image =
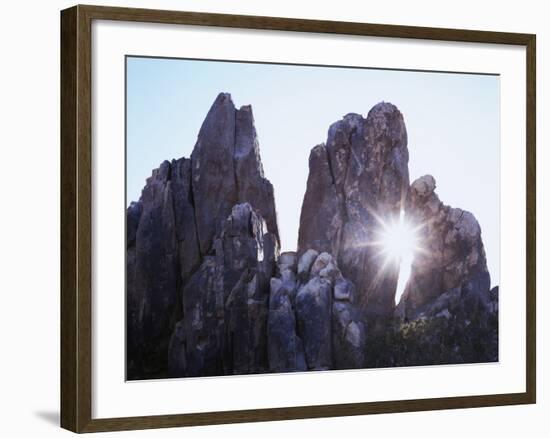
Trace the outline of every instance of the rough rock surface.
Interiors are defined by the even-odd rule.
[[[357,114],[349,114],[330,127],[326,145],[317,145],[311,152],[309,163],[309,175],[301,213],[299,234],[298,253],[302,254],[310,248],[320,252],[327,251],[335,256],[344,276],[354,283],[357,290],[358,299],[367,317],[375,319],[387,317],[393,313],[395,292],[397,281],[397,266],[382,267],[384,260],[379,254],[379,249],[371,245],[376,239],[382,222],[390,220],[399,214],[409,187],[407,136],[403,116],[393,104],[381,102],[372,108],[366,119]]]
[[[191,187],[191,160],[182,158],[177,160],[172,160],[171,171],[171,178],[173,197],[173,205],[175,217],[175,229],[178,246],[178,251],[180,266],[181,284],[184,284],[192,273],[196,270],[201,261],[200,251],[195,218],[195,212]]]
[[[442,294],[455,288],[460,288],[465,283],[477,278],[483,279],[483,284],[479,285],[485,295],[489,295],[490,281],[481,234],[481,229],[476,219],[470,212],[444,205],[435,193],[436,183],[432,175],[426,175],[414,181],[411,185],[406,204],[406,216],[419,227],[419,239],[422,248],[415,256],[411,269],[411,274],[397,310],[399,316],[409,319],[415,318],[436,300]]]
[[[269,292],[269,280],[274,272],[274,261],[277,254],[275,236],[267,232],[263,220],[249,203],[234,205],[230,215],[223,224],[220,235],[214,242],[214,255],[206,257],[199,269],[189,280],[182,292],[183,317],[174,331],[170,345],[169,368],[173,374],[181,376],[200,376],[230,374],[257,373],[267,370],[267,319]]]
[[[219,375],[494,361],[498,360],[498,287],[491,289],[479,224],[471,213],[444,205],[435,194],[435,180],[428,174],[409,185],[407,135],[401,112],[390,103],[379,103],[365,117],[350,113],[329,128],[327,143],[312,148],[309,161],[309,175],[301,213],[297,252],[280,253],[273,187],[264,175],[251,107],[236,109],[228,93],[218,95],[202,126],[191,157],[163,162],[148,178],[140,199],[127,208],[127,379]],[[399,266],[395,262],[387,265],[376,243],[382,224],[395,218],[403,208],[409,220],[419,225],[421,251],[416,254],[408,283],[397,308],[394,304]]]
[[[421,248],[417,253],[411,268],[411,274],[395,312],[397,318],[392,331],[392,344],[399,347],[378,357],[378,363],[369,365],[376,366],[489,362],[498,360],[498,287],[490,291],[490,282],[479,224],[471,213],[444,205],[435,193],[436,184],[433,176],[427,175],[415,180],[411,185],[406,204],[406,214],[419,228]]]
[[[279,278],[272,278],[271,283],[269,304],[268,327],[267,337],[268,345],[268,352],[269,370],[273,372],[304,371],[308,369],[306,364],[303,341],[297,334],[296,320],[294,307],[296,288],[296,282],[284,282]]]
[[[275,236],[280,244],[276,215],[273,187],[269,180],[265,178],[263,167],[260,156],[259,145],[251,106],[247,105],[240,108],[235,114],[235,136],[234,159],[238,202],[249,202],[258,210],[266,222],[267,228]]]
[[[212,258],[221,255],[219,244],[225,221],[232,213],[233,206],[247,202],[267,224],[265,233],[271,236],[262,256],[274,266],[279,240],[275,209],[273,187],[264,176],[252,112],[249,105],[236,110],[229,94],[221,93],[214,102],[200,130],[196,144],[190,159],[184,158],[163,162],[147,181],[139,201],[130,204],[127,211],[127,327],[128,379],[148,378],[166,375],[168,371],[167,357],[171,335],[182,316],[182,293],[185,289],[202,288],[205,283],[211,284],[219,266]],[[235,269],[226,275],[235,276],[239,270]],[[264,290],[269,294],[268,276]],[[191,360],[189,367],[195,366]]]
[[[264,177],[252,112],[248,105],[237,111],[229,94],[221,93],[217,97],[201,127],[195,147],[191,155],[192,169],[192,186],[198,237],[201,255],[205,255],[210,252],[213,239],[220,231],[220,218],[228,217],[234,204],[245,202],[250,202],[266,220],[269,231],[278,237],[273,190],[272,185]]]
[[[325,252],[320,254],[312,249],[304,253],[298,261],[294,253],[282,254],[278,264],[278,276],[271,279],[271,285],[268,330],[269,367],[271,371],[279,372],[288,371],[358,368],[364,364],[365,324],[361,321],[354,297],[354,289],[352,284],[343,277],[333,257]]]
[[[498,288],[489,291],[490,284],[488,272],[481,272],[465,280],[458,286],[444,292],[432,301],[424,305],[421,312],[412,319],[406,319],[396,323],[393,330],[391,342],[398,347],[391,352],[391,360],[386,363],[400,366],[438,364],[493,362],[499,359],[498,330]]]
[[[180,314],[178,287],[179,282],[178,267],[178,257],[172,185],[170,179],[170,162],[165,162],[154,171],[142,193],[140,203],[130,205],[128,215],[134,219],[137,215],[136,209],[141,209],[134,240],[127,243],[130,247],[127,270],[134,276],[128,282],[128,287],[132,288],[128,296],[128,326],[129,336],[132,341],[128,344],[129,372],[130,379],[134,374],[155,376],[162,373],[163,367],[158,358],[166,356],[171,331]],[[128,228],[128,233],[133,233],[134,225]]]

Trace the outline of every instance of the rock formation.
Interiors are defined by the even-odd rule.
[[[490,276],[487,269],[485,253],[481,237],[481,229],[475,217],[469,212],[444,205],[435,193],[436,181],[430,174],[413,181],[406,203],[406,215],[419,226],[421,248],[417,253],[411,268],[411,274],[396,310],[396,317],[405,323],[400,328],[408,334],[400,342],[405,345],[411,344],[398,360],[401,364],[416,365],[431,363],[461,363],[486,362],[498,360],[498,287],[490,291]]]
[[[297,267],[297,258],[295,253],[282,253],[278,261],[278,276],[271,279],[270,288],[268,323],[268,358],[270,372],[304,371],[308,369],[306,364],[303,341],[297,334],[297,325],[295,311],[295,301],[298,282],[296,273]]]
[[[350,113],[330,127],[326,143],[313,148],[310,155],[308,180],[300,220],[298,254],[305,256],[312,250],[334,254],[343,275],[355,290],[361,309],[359,321],[366,326],[363,356],[364,366],[373,367],[437,363],[454,363],[498,360],[498,290],[489,291],[490,285],[479,225],[471,213],[443,205],[435,193],[435,182],[431,176],[422,177],[409,186],[407,138],[403,117],[394,105],[382,102],[371,110],[366,118]],[[415,255],[411,276],[397,308],[394,303],[399,265],[395,262],[387,264],[376,242],[382,225],[395,219],[403,211],[408,219],[418,225],[422,251]]]
[[[365,325],[361,320],[356,303],[353,284],[343,277],[333,257],[326,252],[320,253],[310,249],[298,260],[295,253],[285,253],[281,255],[278,265],[278,276],[271,279],[271,287],[268,326],[269,369],[274,372],[360,368],[364,362]]]
[[[487,268],[485,253],[481,237],[481,229],[476,219],[470,212],[444,205],[435,193],[436,183],[432,175],[426,175],[414,181],[411,185],[405,211],[410,220],[419,225],[419,239],[422,243],[411,267],[411,274],[397,309],[399,316],[409,319],[413,319],[423,312],[427,306],[431,306],[444,293],[461,287],[468,282],[480,283],[474,289],[481,294],[480,299],[489,301],[490,278]]]
[[[435,179],[426,175],[409,185],[407,137],[403,116],[393,104],[379,103],[365,117],[350,113],[330,127],[326,144],[313,147],[309,160],[309,175],[301,212],[298,251],[279,254],[279,238],[273,187],[264,175],[251,106],[236,109],[229,94],[218,95],[201,127],[191,157],[162,162],[147,180],[139,200],[127,208],[127,378],[134,379],[300,371],[487,361],[498,360],[498,287],[491,290],[479,224],[471,213],[444,205],[435,194]],[[419,224],[423,251],[416,254],[409,280],[397,308],[395,302],[399,263],[386,263],[375,244],[382,226],[404,212],[411,221]]]
[[[267,319],[269,292],[269,280],[273,274],[277,246],[275,236],[267,232],[263,219],[248,203],[234,205],[230,215],[223,224],[221,232],[214,242],[214,254],[205,257],[200,267],[191,277],[182,291],[183,317],[178,323],[170,342],[169,363],[169,374],[175,376],[195,376],[254,373],[262,372],[267,369]]]
[[[271,183],[264,178],[263,169],[259,154],[258,143],[251,108],[246,106],[236,110],[229,94],[221,93],[214,102],[200,130],[197,142],[191,155],[192,189],[198,238],[201,255],[206,255],[211,249],[212,240],[220,231],[220,220],[228,216],[234,204],[245,202],[250,202],[260,213],[265,220],[269,231],[278,237],[273,190]]]
[[[309,249],[329,252],[335,256],[345,277],[354,283],[359,300],[366,315],[373,319],[385,318],[393,312],[398,273],[398,266],[382,267],[384,260],[379,254],[379,249],[369,245],[375,240],[383,222],[390,221],[399,214],[409,186],[407,136],[403,117],[397,108],[389,103],[380,103],[371,109],[366,119],[357,114],[349,114],[330,127],[326,144],[317,145],[311,152],[309,163],[309,175],[300,218],[298,253],[302,254]]]
[[[162,375],[163,367],[157,358],[166,356],[170,334],[181,312],[179,303],[178,288],[179,282],[177,241],[176,237],[172,187],[170,179],[171,164],[165,161],[148,180],[139,202],[130,206],[128,210],[128,233],[132,240],[128,239],[127,280],[128,291],[127,324],[130,341],[128,345],[129,377],[135,372],[139,375],[155,376]]]
[[[263,258],[274,264],[279,242],[272,184],[264,176],[252,112],[249,106],[236,110],[229,94],[223,93],[216,98],[201,128],[190,159],[184,158],[163,162],[147,181],[139,201],[130,204],[127,211],[127,285],[128,379],[148,378],[166,375],[169,344],[175,344],[177,337],[169,340],[183,314],[188,300],[181,300],[185,290],[192,294],[194,284],[202,291],[202,282],[211,283],[215,272],[222,269],[216,257],[222,254],[214,242],[220,242],[225,220],[232,215],[236,204],[249,203],[257,213],[259,222],[265,219],[266,227],[263,231],[274,238]],[[186,332],[180,323],[175,331],[181,335]],[[171,358],[176,352],[171,348]],[[211,372],[203,369],[200,373]]]

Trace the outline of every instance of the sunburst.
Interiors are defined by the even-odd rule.
[[[412,264],[416,255],[420,253],[426,254],[427,250],[422,246],[422,237],[420,231],[425,227],[425,223],[417,223],[406,217],[403,207],[400,210],[400,214],[387,218],[383,218],[374,209],[368,208],[369,213],[376,221],[375,229],[371,230],[371,239],[359,239],[353,244],[356,249],[371,247],[375,250],[370,252],[371,256],[380,260],[377,264],[377,271],[370,281],[370,288],[376,288],[386,277],[389,271],[398,272],[398,281],[395,300],[398,303],[410,276]]]
[[[396,296],[395,299],[398,302],[403,291],[410,276],[411,268],[415,255],[420,252],[426,252],[422,246],[420,231],[424,226],[424,224],[415,224],[407,218],[403,210],[401,210],[399,216],[386,220],[375,215],[380,228],[375,233],[376,237],[374,241],[370,242],[370,245],[379,248],[377,255],[383,259],[379,269],[380,276],[390,266],[395,269],[397,267],[399,272]]]
[[[424,224],[415,225],[405,217],[403,209],[398,218],[394,218],[388,221],[378,220],[381,229],[376,232],[378,239],[371,244],[380,247],[380,253],[384,255],[388,259],[388,263],[394,262],[399,263],[400,260],[419,251],[422,251],[419,232]]]

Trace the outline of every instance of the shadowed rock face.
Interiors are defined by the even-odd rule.
[[[236,110],[234,161],[236,178],[238,202],[250,202],[259,212],[266,222],[267,228],[276,238],[280,245],[277,223],[273,187],[269,180],[265,178],[263,169],[251,105],[241,107],[237,112]]]
[[[171,181],[173,196],[173,205],[175,221],[175,231],[178,248],[179,267],[181,284],[184,284],[192,273],[196,270],[201,260],[195,217],[195,211],[193,203],[193,198],[191,186],[191,160],[183,158],[171,162]]]
[[[278,236],[273,189],[271,183],[264,178],[252,112],[249,105],[236,110],[229,94],[221,93],[216,99],[203,123],[194,149],[191,155],[192,169],[192,187],[199,245],[202,257],[211,250],[212,239],[220,232],[220,220],[228,216],[234,204],[245,202],[250,202],[260,213],[265,218],[269,231]]]
[[[419,226],[421,249],[415,256],[410,277],[395,313],[396,319],[392,333],[392,343],[399,347],[389,353],[384,351],[375,366],[381,366],[389,364],[412,365],[489,362],[498,360],[498,287],[490,291],[490,278],[487,268],[479,224],[471,213],[444,205],[435,193],[436,184],[433,176],[427,175],[418,179],[411,185],[406,205],[406,213],[409,219]]]
[[[280,253],[273,188],[264,175],[251,107],[235,108],[228,93],[218,95],[202,126],[191,157],[163,162],[148,178],[140,199],[127,208],[127,379],[219,375],[493,361],[498,360],[498,287],[491,290],[479,225],[471,213],[443,205],[436,195],[434,177],[424,176],[409,186],[407,136],[402,114],[391,103],[376,104],[366,118],[350,113],[329,128],[327,143],[312,148],[309,161],[309,175],[300,218],[298,251]],[[384,258],[375,244],[383,223],[395,218],[403,208],[409,220],[422,225],[420,240],[424,251],[416,254],[409,282],[397,308],[394,303],[398,272],[396,264],[383,266]]]
[[[409,186],[407,136],[403,117],[396,107],[388,103],[380,103],[371,109],[366,119],[356,114],[349,114],[330,127],[326,145],[317,145],[311,152],[309,163],[309,175],[301,213],[299,234],[298,253],[302,254],[309,249],[329,252],[335,255],[344,276],[354,283],[359,301],[367,317],[375,319],[392,315],[397,281],[397,266],[387,266],[382,270],[383,258],[378,255],[379,249],[370,245],[376,238],[382,223],[398,215]]]
[[[148,180],[139,204],[133,204],[129,209],[128,214],[134,221],[137,217],[136,210],[140,208],[139,223],[135,232],[135,239],[129,242],[128,273],[133,273],[133,278],[128,279],[128,287],[133,287],[128,297],[128,329],[134,341],[127,346],[130,365],[129,375],[134,368],[139,373],[155,376],[163,371],[156,357],[167,355],[169,334],[180,313],[178,302],[178,287],[179,281],[177,244],[174,213],[170,163],[164,162]],[[135,223],[130,222],[129,232],[133,233]],[[138,355],[133,354],[139,351]]]
[[[267,320],[269,289],[269,280],[274,272],[274,261],[277,254],[275,237],[266,231],[265,223],[249,203],[234,205],[230,215],[223,224],[221,234],[214,242],[214,254],[205,258],[198,271],[189,279],[182,292],[183,318],[178,324],[170,342],[169,365],[170,374],[174,376],[200,376],[265,372],[267,368]]]
[[[192,169],[192,187],[198,238],[201,255],[205,255],[210,252],[214,235],[220,232],[220,218],[225,218],[237,202],[237,191],[233,157],[235,141],[235,108],[229,95],[220,94],[212,106],[200,130],[195,147],[191,155]]]
[[[274,266],[279,240],[272,184],[264,177],[252,112],[249,105],[236,110],[229,94],[221,93],[214,102],[200,130],[196,144],[190,159],[184,158],[163,162],[147,181],[139,201],[131,204],[127,211],[127,281],[128,379],[164,376],[167,372],[167,359],[171,334],[176,332],[172,344],[186,332],[183,324],[176,325],[186,307],[182,299],[182,291],[202,290],[205,283],[211,284],[221,268],[217,256],[231,248],[218,249],[227,218],[233,215],[233,209],[236,204],[249,203],[261,222],[265,221],[263,233],[271,235],[267,247],[260,245],[257,250],[265,252],[262,257]],[[241,254],[233,254],[233,263],[238,259],[246,266],[250,258],[256,259],[257,254],[248,246],[248,259]],[[238,269],[224,268],[227,276],[232,278],[243,273]],[[265,298],[269,292],[269,276],[258,286],[266,289]],[[209,366],[192,373],[207,374],[212,370]],[[186,368],[191,369],[197,364],[188,358]],[[249,365],[235,364],[235,373]],[[196,338],[197,346],[202,346],[205,340]],[[227,288],[228,277],[221,287]],[[233,290],[223,290],[226,295]],[[230,280],[236,283],[240,278]],[[183,367],[180,359],[178,366]]]
[[[418,179],[412,183],[406,205],[406,213],[409,219],[420,226],[419,233],[422,250],[416,254],[411,270],[411,274],[397,310],[398,315],[409,319],[416,317],[444,293],[473,280],[479,283],[477,290],[481,294],[489,295],[490,281],[482,239],[480,226],[474,216],[469,212],[444,205],[435,192],[436,185],[435,180],[430,174]]]
[[[300,259],[296,277],[305,282],[304,269],[300,264],[307,265],[320,252],[325,251],[334,255],[348,287],[354,290],[361,307],[360,315],[350,326],[346,311],[333,304],[333,318],[336,313],[349,325],[346,333],[355,333],[356,324],[368,324],[369,330],[362,329],[362,349],[348,349],[347,356],[336,349],[346,344],[332,342],[332,367],[340,367],[337,360],[360,352],[362,357],[355,361],[369,367],[475,362],[498,360],[498,290],[489,291],[490,285],[479,225],[471,213],[443,205],[434,193],[435,182],[431,176],[421,177],[409,187],[407,137],[402,116],[394,105],[383,103],[375,106],[365,119],[356,114],[349,114],[330,127],[326,145],[322,144],[312,148],[309,161],[309,175],[301,213],[298,248]],[[381,223],[396,217],[403,209],[408,220],[423,225],[419,239],[425,251],[416,254],[409,282],[397,308],[394,303],[399,266],[392,264],[384,266],[379,247],[371,244],[377,241]],[[324,304],[323,285],[321,281],[316,286],[315,304]],[[332,338],[339,330],[333,323]]]
[[[298,259],[295,253],[284,253],[279,260],[277,276],[271,279],[268,332],[269,369],[274,372],[358,368],[363,367],[364,361],[365,325],[361,320],[356,303],[353,284],[343,277],[334,258],[326,252],[320,254],[314,250],[309,250]]]

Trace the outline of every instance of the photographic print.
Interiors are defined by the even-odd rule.
[[[498,298],[500,246],[500,125],[499,76],[495,74],[401,70],[126,56],[126,379],[130,380],[484,363],[499,362]]]

